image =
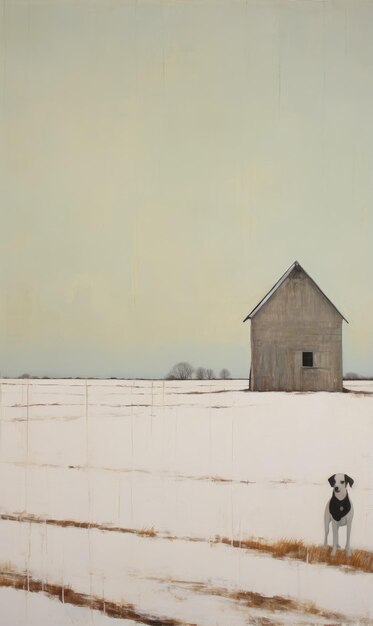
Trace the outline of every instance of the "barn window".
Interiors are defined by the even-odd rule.
[[[303,352],[302,355],[302,363],[303,367],[313,367],[314,365],[313,352]]]

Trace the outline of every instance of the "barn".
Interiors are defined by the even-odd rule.
[[[344,317],[296,260],[272,288],[243,321],[251,320],[251,354],[250,391],[343,391],[342,346],[342,325]]]

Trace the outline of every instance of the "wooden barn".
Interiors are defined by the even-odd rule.
[[[251,319],[251,355],[250,390],[257,391],[343,391],[342,350],[342,324],[344,317],[296,260],[267,294],[243,321]]]

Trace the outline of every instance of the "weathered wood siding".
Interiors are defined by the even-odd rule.
[[[315,286],[304,272],[295,272],[279,288],[270,299],[251,319],[251,352],[252,358],[250,388],[255,391],[316,391],[320,390],[331,391],[341,391],[343,387],[342,358],[342,318],[334,308]],[[314,367],[302,367],[302,353],[305,351],[314,353]]]

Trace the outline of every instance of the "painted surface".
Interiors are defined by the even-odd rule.
[[[364,561],[373,565],[372,424],[373,389],[370,383],[350,394],[280,394],[247,393],[245,381],[174,382],[144,381],[5,381],[1,383],[0,626],[95,624],[139,624],[217,626],[270,623],[279,624],[346,624],[373,623],[372,574],[358,569]],[[324,507],[332,492],[326,478],[341,468],[357,479],[350,493],[355,509],[351,543],[356,558],[353,570],[338,562],[332,562],[325,552],[323,563],[313,563],[313,544],[322,553]],[[274,558],[276,541],[286,539],[303,542],[306,547],[302,560],[290,551],[287,558]]]
[[[251,377],[251,388],[255,391],[341,391],[343,386],[342,361],[342,317],[333,306],[320,292],[301,268],[295,267],[286,280],[254,316],[251,321],[251,348],[252,354]],[[314,353],[314,367],[302,367],[302,353],[305,351]]]
[[[372,375],[373,245],[372,179],[373,145],[373,1],[363,0],[2,0],[0,11],[0,368],[3,379],[0,391],[0,626],[136,626],[221,626],[301,624],[366,625],[372,620],[372,396],[360,394],[246,394],[249,354],[241,313],[260,299],[264,284],[272,284],[273,268],[285,268],[298,257],[352,323],[345,330],[344,371]],[[340,550],[334,562],[323,548],[323,511],[330,492],[326,478],[336,471],[347,471],[356,481],[351,494],[356,510],[352,531],[353,560],[346,562]],[[243,381],[173,384],[148,381],[11,381],[15,376],[161,378],[181,359],[219,371],[226,368]],[[327,323],[337,339],[339,327]]]

